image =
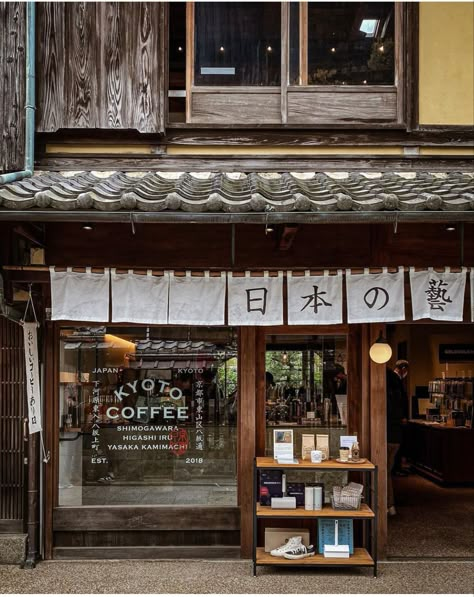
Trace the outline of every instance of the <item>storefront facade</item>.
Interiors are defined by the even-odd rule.
[[[364,93],[379,107],[387,130],[375,130],[348,96],[351,125],[341,130],[343,114],[331,112],[325,125],[307,114],[306,107],[328,93],[309,80],[286,86],[273,66],[275,41],[267,42],[267,78],[258,95],[246,79],[227,94],[231,101],[224,113],[217,107],[223,90],[213,88],[197,66],[192,81],[174,56],[169,76],[186,75],[187,100],[171,92],[169,107],[161,97],[156,126],[123,122],[90,141],[94,126],[63,121],[63,107],[52,124],[44,80],[39,82],[38,171],[33,179],[0,188],[3,278],[8,305],[23,308],[21,292],[31,288],[40,319],[40,361],[42,366],[44,446],[50,460],[40,463],[41,444],[37,436],[30,440],[30,468],[23,485],[37,492],[34,502],[17,514],[30,524],[32,558],[217,557],[251,557],[253,530],[253,463],[256,456],[272,455],[274,428],[293,428],[297,456],[301,450],[302,434],[328,433],[331,452],[336,452],[341,435],[357,435],[362,455],[378,466],[378,549],[383,557],[387,540],[386,368],[369,360],[369,348],[386,329],[385,323],[349,323],[347,291],[343,295],[340,324],[291,324],[288,320],[288,271],[294,276],[355,273],[405,270],[405,321],[416,330],[412,315],[408,268],[460,271],[474,262],[474,230],[468,125],[434,134],[410,129],[416,88],[398,77],[418,48],[409,43],[413,14],[400,4],[394,13],[398,53],[391,73],[384,71]],[[221,325],[118,321],[112,313],[94,322],[54,316],[49,267],[101,273],[114,267],[117,273],[160,276],[172,270],[176,277],[219,277],[223,271],[237,277],[282,277],[282,321],[277,325],[232,324],[226,311]],[[251,106],[262,108],[269,101],[279,115],[254,109],[252,127],[264,121],[275,131],[242,130],[236,147],[224,127],[236,124],[245,129],[241,114]],[[188,8],[198,56],[208,56],[198,37],[207,26],[205,15]],[[150,142],[136,135],[140,156],[126,143],[128,127],[158,136]],[[67,25],[70,18],[45,6],[38,17]],[[151,23],[163,34],[165,7],[151,9]],[[470,291],[467,286],[462,323],[471,330]],[[425,158],[410,157],[405,145],[419,148],[427,136]],[[48,39],[39,36],[39,54],[50,56]],[[291,133],[286,124],[313,129]],[[432,21],[422,14],[423,35]],[[294,18],[282,8],[282,24]],[[158,140],[168,147],[159,157]],[[256,157],[254,145],[266,145]],[[44,250],[37,259],[29,249]],[[12,365],[21,377],[21,362]],[[217,62],[208,68],[230,68]],[[162,90],[174,92],[178,83]],[[104,147],[91,149],[105,138]],[[311,153],[299,146],[310,143]]]

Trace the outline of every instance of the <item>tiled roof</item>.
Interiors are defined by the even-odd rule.
[[[85,172],[36,172],[33,177],[0,187],[0,211],[17,210],[57,211],[62,210],[94,210],[110,212],[128,211],[145,212],[202,212],[215,213],[274,212],[399,211],[474,211],[474,173],[443,173],[414,172],[400,173],[356,173],[352,172],[314,173],[231,173]]]

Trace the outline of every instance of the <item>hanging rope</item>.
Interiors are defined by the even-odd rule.
[[[37,327],[39,328],[40,326],[37,316],[32,293],[32,285],[30,282],[29,286],[28,299],[23,317],[19,323],[22,327],[25,322],[26,322],[28,311],[31,305],[31,310]],[[39,432],[40,437],[40,441],[43,459],[43,463],[48,463],[51,457],[49,449],[46,453],[44,442],[43,433],[42,428]]]

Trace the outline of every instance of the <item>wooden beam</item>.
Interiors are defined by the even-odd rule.
[[[255,415],[256,411],[256,376],[255,372],[256,350],[256,327],[244,326],[240,330],[240,352],[239,356],[241,376],[239,382],[240,389],[239,396],[239,438],[240,436],[238,465],[239,473],[239,487],[241,519],[240,523],[241,533],[241,558],[250,558],[252,553],[253,529],[253,511],[255,507],[253,492],[253,463],[255,456],[256,443],[255,439],[256,435]]]
[[[186,9],[186,71],[185,75],[186,79],[186,123],[190,123],[192,119],[192,89],[194,81],[194,15],[195,11],[194,2],[187,2]]]
[[[303,86],[308,84],[308,2],[299,2],[299,84]]]
[[[376,496],[378,505],[377,526],[377,534],[378,558],[383,559],[386,555],[388,534],[387,521],[387,444],[386,421],[386,365],[370,362],[370,369],[370,459],[378,468],[378,495]],[[380,331],[385,332],[385,326],[381,324],[370,324],[370,344],[376,341]]]
[[[256,331],[256,357],[255,361],[256,381],[256,456],[265,456],[266,426],[266,415],[265,411],[266,393],[266,367],[265,363],[266,343],[266,336],[265,329],[260,327]]]
[[[287,2],[281,2],[281,40],[282,38],[281,48],[281,123],[285,125],[288,121],[288,95],[287,91],[288,87],[289,71],[289,32],[290,28],[289,21],[290,4]]]

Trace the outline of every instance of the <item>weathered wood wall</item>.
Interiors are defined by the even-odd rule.
[[[89,2],[51,3],[38,3],[37,26],[37,132],[53,132],[62,128],[135,129],[143,133],[161,133],[164,129],[164,72],[164,30],[165,6],[161,3],[145,2],[131,3],[109,2],[99,3]]]
[[[24,165],[25,137],[25,47],[26,41],[25,18],[25,4],[18,2],[0,2],[0,70],[1,74],[0,85],[0,171],[21,170]]]

